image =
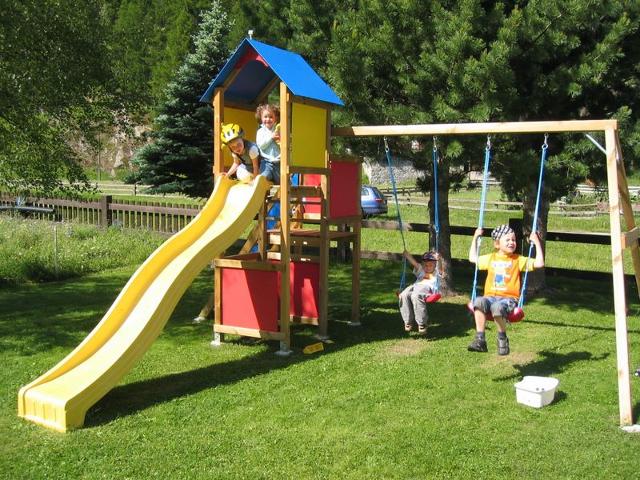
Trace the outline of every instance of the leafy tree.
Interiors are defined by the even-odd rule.
[[[84,178],[69,142],[84,124],[78,120],[91,114],[95,106],[111,99],[106,93],[110,77],[104,40],[105,32],[100,10],[101,2],[94,0],[23,1],[7,0],[0,11],[0,184],[14,191],[28,191],[47,192],[61,185],[60,179],[64,178],[72,182]]]
[[[229,29],[228,18],[219,1],[215,0],[210,9],[203,14],[201,23],[193,40],[194,52],[188,55],[173,81],[167,86],[166,101],[160,106],[151,137],[153,141],[139,150],[133,160],[140,167],[139,176],[142,181],[151,185],[159,192],[179,192],[194,196],[208,196],[212,188],[212,111],[210,105],[198,101],[211,80],[226,61],[228,54],[225,44]]]

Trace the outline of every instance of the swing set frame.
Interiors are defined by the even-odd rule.
[[[564,121],[509,122],[442,124],[357,126],[336,128],[332,128],[332,135],[338,137],[395,136],[422,136],[512,134],[537,133],[542,134],[604,132],[609,206],[612,269],[616,344],[619,411],[620,426],[625,427],[633,425],[633,414],[631,394],[630,367],[623,257],[624,250],[631,249],[637,291],[640,298],[640,251],[639,246],[640,230],[635,224],[619,139],[617,120],[570,120]],[[624,219],[627,231],[622,231],[621,212]]]

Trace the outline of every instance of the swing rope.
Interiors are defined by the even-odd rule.
[[[536,201],[533,218],[531,232],[537,232],[536,227],[537,227],[540,203],[543,184],[544,168],[547,157],[548,147],[547,139],[549,135],[545,133],[544,142],[541,148],[541,156],[537,190]],[[525,270],[518,306],[519,308],[523,307],[526,292],[526,288],[528,276],[528,270]],[[530,260],[532,255],[534,246],[532,242],[530,242],[527,260],[527,265]]]
[[[483,173],[482,191],[481,196],[479,217],[477,229],[483,228],[485,205],[489,173],[489,166],[491,154],[491,139],[488,135],[485,149]],[[475,265],[472,290],[471,295],[471,304],[474,303],[477,295],[478,271],[478,261],[476,261]],[[481,246],[481,237],[478,237],[476,245],[476,258],[479,258]]]
[[[437,137],[433,136],[433,143],[432,157],[433,165],[433,187],[434,197],[433,195],[434,203],[434,222],[435,244],[435,251],[439,254],[440,223],[439,218],[438,177],[438,156]],[[440,260],[438,256],[438,261],[436,267],[436,272],[435,293],[439,293],[440,283],[440,274],[439,270],[440,264]]]
[[[390,180],[391,180],[392,190],[396,207],[397,219],[402,240],[403,248],[403,252],[406,251],[406,243],[403,230],[403,225],[399,205],[395,177],[393,172],[392,159],[386,136],[384,138],[385,152],[387,161]],[[403,266],[400,281],[400,292],[404,289],[406,281],[406,267],[407,261],[403,254]]]

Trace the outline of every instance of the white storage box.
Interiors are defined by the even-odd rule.
[[[555,391],[559,383],[558,379],[550,377],[525,376],[522,381],[515,384],[517,402],[529,406],[536,408],[540,408],[551,403],[554,399]]]

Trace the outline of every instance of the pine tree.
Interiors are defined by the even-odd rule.
[[[411,0],[390,0],[383,5],[377,0],[364,0],[336,17],[337,24],[329,55],[329,81],[347,103],[345,110],[336,115],[338,125],[472,122],[532,120],[614,118],[621,120],[623,149],[627,145],[627,159],[637,158],[640,129],[638,114],[640,3],[627,0],[596,2],[549,0],[522,3],[472,0],[423,2]],[[509,198],[524,201],[525,225],[529,224],[535,198],[539,150],[543,139],[531,136],[500,137],[494,140],[495,152],[491,172],[500,179]],[[544,233],[549,201],[564,194],[586,176],[602,175],[603,158],[581,137],[559,135],[550,140],[553,154],[550,158],[540,227]],[[441,222],[447,223],[446,193],[450,185],[446,174],[452,165],[481,163],[485,138],[444,138],[439,140],[443,158],[440,197]],[[426,171],[420,183],[426,190],[430,185],[428,150],[416,156],[417,164]],[[408,140],[402,139],[395,143],[395,152],[406,155]],[[448,250],[449,236],[443,225],[441,245]],[[358,142],[355,146],[371,149],[372,143]]]
[[[194,52],[188,55],[173,81],[169,84],[166,94],[166,100],[161,106],[155,122],[152,137],[153,141],[139,150],[134,157],[134,163],[140,167],[139,176],[140,180],[153,186],[156,192],[178,192],[193,196],[208,196],[212,189],[212,110],[210,105],[199,102],[200,96],[227,59],[226,38],[229,32],[229,20],[219,1],[215,0],[212,6],[203,16],[198,31],[194,37]]]

